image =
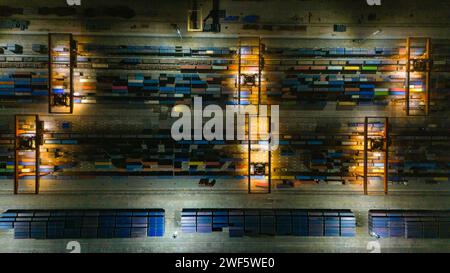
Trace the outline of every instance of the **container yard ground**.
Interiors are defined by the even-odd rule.
[[[80,15],[63,17],[37,15],[35,7],[65,6],[65,0],[15,1],[3,0],[1,5],[25,7],[24,14],[0,19],[30,20],[27,30],[0,28],[0,133],[2,142],[0,163],[0,212],[12,209],[95,209],[160,208],[165,210],[165,236],[134,239],[79,239],[83,252],[369,252],[368,242],[379,241],[382,252],[450,252],[450,239],[372,238],[369,234],[368,211],[376,209],[450,210],[450,183],[448,158],[450,111],[449,104],[450,76],[450,1],[383,0],[381,8],[368,6],[365,0],[300,1],[296,0],[220,1],[220,9],[225,9],[227,16],[259,15],[258,30],[245,28],[243,22],[221,22],[221,33],[203,32],[185,32],[190,0],[123,1],[119,0],[82,0],[82,8],[129,4],[138,14],[130,19],[106,17],[84,18]],[[227,102],[229,89],[237,93],[242,57],[234,53],[244,36],[260,37],[267,51],[263,53],[262,85],[264,94],[280,100],[280,130],[286,138],[283,153],[272,154],[273,168],[287,175],[306,177],[304,185],[283,189],[274,187],[271,194],[248,194],[247,179],[214,177],[217,181],[213,187],[200,187],[198,182],[204,170],[197,171],[204,160],[212,170],[238,176],[243,165],[229,167],[235,159],[245,161],[248,151],[238,153],[227,145],[223,154],[207,145],[186,144],[177,150],[168,137],[154,136],[171,127],[170,114],[171,104],[188,102],[196,92],[223,103]],[[329,209],[351,209],[357,218],[356,237],[320,237],[268,236],[231,238],[227,232],[198,233],[190,234],[181,232],[181,211],[186,208]],[[41,178],[40,194],[13,195],[12,170],[15,114],[37,114],[44,123],[46,143],[42,145],[41,165],[54,171]],[[49,33],[71,33],[80,46],[76,53],[77,67],[73,68],[76,100],[73,115],[49,115],[47,91],[48,82],[66,83],[68,77],[47,75],[47,53],[32,51],[33,45],[47,46]],[[408,36],[431,37],[434,66],[431,85],[431,111],[427,117],[408,117],[402,104],[405,97],[405,56],[400,53]],[[362,122],[367,117],[389,117],[391,146],[385,158],[389,157],[389,195],[383,195],[383,182],[369,183],[369,196],[363,195],[363,185],[345,181],[363,167],[362,152],[361,143]],[[0,252],[66,252],[67,240],[14,239],[14,230],[0,230]],[[135,162],[147,171],[176,172],[182,169],[196,177],[133,176]],[[211,9],[212,0],[198,0],[205,17]],[[106,170],[117,171],[130,176],[94,176]],[[333,24],[346,24],[347,32],[333,32]],[[34,183],[21,180],[20,189],[33,190]],[[382,156],[373,156],[370,163],[379,168]],[[313,176],[339,178],[315,183]],[[340,102],[354,103],[353,108],[338,107]],[[23,53],[14,53],[6,48],[23,47]],[[182,40],[178,36],[174,24],[181,29]],[[356,144],[343,144],[354,141],[353,137],[361,137]],[[306,109],[318,101],[319,108]],[[63,176],[65,172],[77,173],[71,177]],[[24,159],[22,168],[31,162]],[[404,177],[408,178],[407,184],[401,182]],[[206,155],[214,155],[207,161]]]
[[[397,208],[408,209],[447,209],[450,205],[450,198],[446,196],[377,196],[312,194],[302,195],[283,194],[263,195],[253,195],[230,193],[220,195],[204,193],[171,193],[99,194],[82,192],[75,194],[52,194],[13,196],[9,194],[0,196],[0,210],[19,208],[57,208],[61,209],[70,208],[160,208],[164,207],[166,211],[166,232],[163,238],[128,239],[79,240],[82,246],[82,252],[245,252],[370,252],[366,249],[368,241],[375,241],[367,232],[367,213],[369,209]],[[356,237],[352,238],[306,238],[285,236],[269,237],[264,236],[260,237],[229,238],[228,233],[194,234],[186,234],[178,232],[178,237],[174,240],[171,235],[179,229],[180,211],[184,208],[232,208],[236,207],[255,208],[327,208],[340,209],[351,208],[355,213],[358,225]],[[1,252],[66,252],[65,246],[69,240],[14,240],[12,232],[0,231]],[[419,240],[390,238],[379,240],[382,252],[450,252],[450,240],[446,239],[442,240],[426,239]]]

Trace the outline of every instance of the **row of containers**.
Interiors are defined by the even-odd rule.
[[[421,210],[417,211],[413,210],[371,210],[369,213],[369,231],[372,236],[383,238],[391,237],[414,238],[450,238],[450,211],[427,211]]]
[[[251,236],[260,235],[280,235],[303,236],[316,236],[351,237],[355,236],[356,222],[354,214],[349,210],[316,210],[294,209],[183,209],[181,219],[181,228],[182,232],[193,233],[203,233],[220,232],[228,228],[230,237],[241,237],[245,235]]]
[[[248,209],[183,209],[181,217],[181,228],[183,232],[192,233],[202,233],[221,232],[228,229],[230,237],[236,237],[260,235],[282,235],[316,237],[354,237],[356,233],[356,219],[354,213],[350,210],[308,209],[276,209],[270,210]],[[369,235],[380,238],[397,237],[408,238],[450,238],[450,210],[369,210]]]
[[[164,235],[165,219],[165,213],[163,209],[141,209],[125,210],[121,209],[105,210],[92,210],[9,210],[2,214],[0,218],[0,229],[14,229],[14,238],[19,239],[55,239],[102,238],[129,238],[160,237]]]
[[[165,232],[165,211],[161,209],[102,209],[70,210],[9,210],[0,215],[0,230],[14,230],[14,239],[75,239],[130,238],[163,237]],[[186,233],[203,233],[228,232],[230,237],[257,236],[344,237],[355,237],[357,222],[354,214],[351,210],[341,209],[337,210],[327,209],[183,209],[181,213],[181,232]],[[382,238],[396,237],[401,238],[437,238],[446,239],[450,238],[450,210],[370,210],[368,231],[371,236]]]

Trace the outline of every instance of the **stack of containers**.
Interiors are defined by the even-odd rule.
[[[152,79],[151,75],[150,77],[145,77],[143,83],[143,87],[144,93],[149,95],[157,93],[155,94],[157,94],[159,90],[159,80],[157,79]]]
[[[340,228],[339,213],[337,212],[324,212],[325,220],[324,232],[324,236],[339,236],[340,234]]]
[[[0,174],[5,176],[9,174],[14,172],[14,162],[10,161],[13,155],[12,155],[10,151],[9,152],[7,148],[5,149],[1,149],[0,152],[1,156],[0,168]],[[2,141],[2,144],[13,144],[13,140],[4,140],[6,141]]]
[[[144,76],[141,74],[131,74],[129,75],[128,76],[128,90],[133,93],[139,93],[143,90],[144,84]]]
[[[115,227],[116,223],[115,214],[113,211],[101,211],[99,214],[99,226],[98,237],[101,238],[110,238],[115,237]]]
[[[143,165],[141,160],[139,159],[127,159],[126,162],[126,170],[129,171],[138,171],[143,169]]]
[[[133,209],[129,210],[11,210],[2,214],[0,218],[0,229],[14,229],[15,238],[20,239],[30,238],[35,239],[67,239],[90,238],[125,238],[155,236],[160,237],[164,235],[164,210],[160,209]]]
[[[441,211],[421,210],[369,210],[369,233],[374,236],[377,236],[382,238],[393,237],[418,238],[450,238],[450,211],[446,210]]]
[[[96,169],[111,169],[112,167],[112,163],[110,159],[97,159],[94,164]]]
[[[116,218],[116,220],[115,237],[122,238],[127,238],[131,236],[132,216],[133,212],[124,211],[122,212],[118,212]]]
[[[223,229],[228,227],[230,237],[241,237],[245,235],[255,236],[256,235],[282,235],[305,236],[334,236],[351,237],[355,236],[356,222],[354,214],[349,210],[313,210],[279,209],[269,210],[247,209],[222,209],[218,210],[212,209],[182,209],[181,230],[184,232],[193,233],[197,232],[201,233],[217,231],[223,231]]]
[[[181,231],[185,233],[193,233],[197,232],[197,210],[193,209],[184,209],[181,213]]]
[[[32,74],[31,82],[32,88],[32,94],[35,96],[47,96],[48,94],[48,75],[45,73],[35,73],[37,74]]]
[[[65,92],[65,85],[67,77],[64,73],[60,73],[54,72],[54,73],[52,76],[52,94],[64,94]]]
[[[207,83],[198,77],[196,78],[192,78],[191,81],[191,91],[192,95],[204,95],[206,91]]]
[[[212,233],[213,223],[212,211],[198,211],[197,214],[197,232],[202,233]]]
[[[176,50],[175,47],[169,46],[161,46],[159,49],[159,55],[165,56],[169,56],[174,55],[176,54]]]
[[[164,210],[150,210],[148,213],[148,223],[147,236],[152,237],[161,237],[164,235],[165,229],[165,215]]]
[[[1,75],[0,76],[0,96],[3,96],[14,95],[14,79],[8,74],[3,74]]]
[[[84,238],[97,238],[98,234],[98,230],[97,228],[99,225],[99,211],[89,211],[84,213],[84,216],[82,220],[81,231],[81,237]]]
[[[244,211],[242,210],[237,209],[235,210],[230,210],[229,213],[229,236],[232,237],[240,237],[244,236]]]
[[[115,95],[127,95],[128,93],[128,79],[122,76],[118,76],[120,77],[114,79],[113,81],[112,90],[112,94]]]
[[[268,94],[273,95],[283,91],[282,98],[287,99],[282,103],[290,104],[289,100],[302,99],[325,100],[325,101],[338,99],[338,105],[343,106],[356,106],[358,102],[361,105],[388,105],[387,99],[389,95],[397,95],[399,91],[392,89],[394,93],[390,93],[389,86],[380,86],[388,81],[383,73],[400,70],[405,63],[389,59],[383,60],[376,59],[370,60],[364,60],[353,56],[371,56],[369,57],[381,56],[386,57],[398,54],[398,49],[386,48],[371,49],[359,48],[328,48],[314,49],[302,48],[296,49],[282,48],[280,49],[268,49],[267,54],[274,54],[281,55],[282,60],[277,62],[268,62],[266,68],[268,71],[286,71],[284,77],[288,81],[284,82],[284,86],[275,92],[270,84]],[[308,74],[312,71],[323,71],[327,70],[329,75],[322,75],[330,78],[335,76],[336,71],[340,71],[344,69],[347,75],[344,85],[338,82],[330,79],[328,83],[321,76],[320,80],[316,79],[312,75],[312,81],[303,74],[293,72],[301,71]],[[326,55],[331,57],[344,56],[350,57],[348,60],[306,60],[301,58],[312,56],[319,57]],[[290,79],[304,77],[303,81],[288,83]],[[361,86],[356,85],[357,82],[377,83],[375,84],[361,84]],[[401,81],[396,81],[395,84],[403,83],[404,79]],[[345,91],[345,96],[341,96],[340,92]],[[291,93],[296,89],[299,93]],[[329,95],[338,95],[337,98]],[[274,79],[274,81],[279,81],[282,79]],[[298,66],[294,64],[296,59]],[[334,92],[329,94],[323,92]],[[391,88],[398,88],[391,85]],[[270,77],[268,81],[273,81]],[[412,85],[415,87],[421,85]],[[315,93],[307,93],[313,91]]]
[[[17,72],[13,74],[14,82],[14,89],[15,95],[19,96],[26,95],[30,95],[32,94],[31,81],[31,73],[25,72]]]
[[[222,231],[223,228],[228,227],[228,221],[229,223],[228,216],[228,211],[222,210],[216,210],[218,211],[213,211],[213,221],[212,230],[215,231]]]
[[[356,233],[356,219],[353,213],[348,211],[349,212],[342,212],[342,210],[339,214],[340,218],[340,232],[342,237],[354,237]]]
[[[293,212],[292,210],[292,234],[295,236],[308,236],[309,232],[308,231],[308,218],[307,211],[294,210]]]
[[[260,225],[260,232],[261,234],[270,235],[274,235],[276,234],[275,223],[275,211],[273,210],[261,210],[260,213],[261,224]]]
[[[442,211],[438,214],[439,230],[439,234],[440,238],[450,238],[450,211]]]
[[[261,234],[260,233],[260,218],[259,211],[255,210],[244,210],[244,230],[246,234],[255,235]]]
[[[389,220],[388,224],[389,232],[389,237],[404,237],[405,235],[405,228],[403,216],[401,212],[397,213],[393,212],[395,213],[389,213],[387,216]]]
[[[191,79],[183,74],[180,75],[175,78],[175,90],[176,94],[185,95],[189,95],[191,91]]]
[[[275,210],[276,216],[275,222],[276,224],[276,235],[288,235],[292,234],[292,218],[291,211],[289,210],[277,210],[276,212]]]
[[[308,235],[311,236],[324,236],[324,219],[323,214],[322,212],[318,212],[312,211],[313,212],[308,212],[308,231],[309,231]]]

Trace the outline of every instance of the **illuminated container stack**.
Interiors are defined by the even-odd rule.
[[[369,210],[369,235],[385,238],[391,237],[414,238],[450,238],[450,212],[448,211],[411,210]]]
[[[124,210],[120,209],[100,210],[91,209],[89,210],[9,210],[0,215],[0,228],[5,230],[14,229],[14,239],[70,239],[93,238],[133,238],[154,237],[162,237],[164,234],[164,226],[165,222],[164,210],[160,209],[136,209]]]
[[[269,235],[273,236],[278,235],[302,236],[351,237],[355,236],[356,221],[353,213],[349,210],[281,209],[183,209],[181,216],[181,231],[187,233],[202,233],[221,232],[227,229],[229,233],[230,237]]]

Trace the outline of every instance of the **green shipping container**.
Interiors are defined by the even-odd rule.
[[[375,91],[375,96],[387,96],[389,95],[389,91]]]
[[[363,66],[362,69],[364,71],[377,71],[378,67],[376,66]]]

